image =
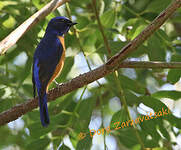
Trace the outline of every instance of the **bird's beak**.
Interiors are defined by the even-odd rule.
[[[78,24],[76,22],[72,22],[71,25],[72,26]]]

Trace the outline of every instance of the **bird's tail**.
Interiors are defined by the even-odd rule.
[[[44,96],[40,96],[39,99],[40,114],[40,118],[42,126],[44,126],[44,127],[48,126],[48,125],[50,121],[49,122],[49,117],[47,105],[47,97],[46,92],[42,95]]]

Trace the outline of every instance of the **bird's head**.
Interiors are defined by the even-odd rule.
[[[76,24],[78,23],[73,22],[67,18],[62,16],[58,16],[60,17],[56,17],[50,20],[50,22],[48,24],[47,28],[47,32],[52,32],[58,34],[60,36],[62,36],[67,33],[71,26],[75,25]]]

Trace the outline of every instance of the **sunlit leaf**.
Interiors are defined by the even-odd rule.
[[[159,91],[157,92],[152,94],[153,97],[158,98],[169,98],[175,100],[179,100],[181,97],[181,92],[177,91]]]
[[[116,14],[114,10],[112,9],[111,9],[107,11],[103,13],[103,14],[100,18],[101,22],[105,27],[110,28],[113,26],[116,18]]]

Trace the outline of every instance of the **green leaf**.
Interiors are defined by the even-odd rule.
[[[78,16],[76,22],[77,22],[79,23],[75,26],[79,29],[82,29],[86,27],[88,22],[89,22],[88,18],[84,16]]]
[[[135,80],[133,80],[129,78],[128,77],[123,75],[119,75],[120,83],[122,85],[123,89],[129,89],[137,93],[141,94],[145,94],[145,87],[141,84],[139,83]]]
[[[74,107],[75,102],[73,101],[75,96],[76,92],[71,92],[73,93],[70,93],[62,97],[55,99],[57,100],[50,103],[49,104],[49,112],[53,114],[57,114],[61,112],[63,110],[67,110],[67,109],[72,107],[69,107],[73,105]]]
[[[90,4],[90,1],[88,0],[81,0],[77,1],[70,1],[70,8],[73,7],[77,6],[76,7],[76,8],[79,7],[84,8],[85,10],[85,5],[86,7],[89,2]],[[72,10],[72,9],[71,8],[71,10]]]
[[[126,34],[127,39],[132,39],[132,37],[136,35],[140,32],[141,32],[141,31],[144,27],[146,25],[144,20],[139,18],[132,18],[134,19],[129,19],[124,25],[122,29],[122,32]]]
[[[34,121],[40,120],[40,116],[39,107],[37,110],[33,110],[33,111],[28,113],[28,114],[24,116],[24,118],[28,118],[28,121],[31,121],[29,120],[36,122]]]
[[[138,26],[138,29],[137,27],[132,37],[131,36],[131,40],[132,40],[144,30],[146,26],[145,24]]]
[[[83,48],[85,51],[90,53],[95,51],[96,50],[95,45],[97,39],[96,34],[93,34],[89,35],[84,41],[86,42],[83,44]]]
[[[0,112],[2,112],[12,107],[13,107],[13,99],[11,98],[7,98],[5,99],[1,99],[0,102]]]
[[[15,49],[17,48],[13,48],[13,50],[9,50],[7,54],[6,55],[2,57],[0,64],[4,64],[8,62],[9,63],[17,56],[22,52]]]
[[[55,128],[55,127],[52,126],[52,124],[51,122],[49,126],[48,127],[48,128],[43,127],[41,124],[40,119],[34,121],[37,121],[28,125],[28,128],[30,132],[30,136],[31,135],[28,140],[30,139],[33,140],[39,138],[44,135],[45,135]],[[51,119],[52,121],[52,116]]]
[[[148,55],[150,60],[157,61],[165,61],[166,54],[165,50],[165,46],[164,46],[162,41],[155,35],[151,36],[148,40]]]
[[[132,106],[139,103],[140,101],[139,102],[139,97],[138,97],[132,92],[130,90],[124,89],[124,94],[128,105],[131,106]]]
[[[83,139],[78,142],[76,149],[79,150],[89,150],[91,148],[92,144],[92,137],[91,139],[90,135],[87,136]]]
[[[168,81],[172,84],[174,84],[180,80],[181,74],[181,70],[179,69],[173,69],[169,71],[167,77],[167,81]]]
[[[6,14],[0,18],[0,22],[3,22],[9,18],[9,14]],[[1,1],[0,4],[1,5]],[[1,6],[0,7],[1,9]]]
[[[168,132],[166,127],[164,126],[163,121],[162,123],[160,120],[158,129],[167,140],[170,141],[170,136]]]
[[[121,123],[128,120],[128,118],[126,110],[123,108],[121,110],[117,112],[112,116],[110,128],[112,129],[110,130],[116,130],[120,127]]]
[[[152,97],[157,98],[169,98],[175,100],[179,100],[181,97],[181,92],[179,91],[168,91],[164,90],[166,91],[159,91],[152,94]]]
[[[0,89],[0,97],[1,97],[5,94],[5,90],[4,89]]]
[[[10,5],[17,5],[18,2],[14,1],[0,1],[0,10],[4,8],[3,7]]]
[[[56,115],[50,115],[50,123],[48,127],[46,128],[41,125],[40,119],[34,121],[34,123],[30,123],[28,126],[29,132],[30,130],[30,135],[32,135],[28,138],[31,140],[36,138],[40,138],[40,137],[45,135],[54,130],[59,126],[57,125],[65,125],[68,121],[70,117],[71,116],[61,113],[60,113]],[[62,130],[64,129],[63,127]],[[37,112],[36,113],[37,115]],[[39,114],[38,115],[39,117]]]
[[[162,112],[164,111],[168,113],[168,114],[158,118],[158,119],[162,119],[160,120],[164,119],[168,120],[171,124],[180,129],[181,129],[181,119],[177,118],[178,117],[173,116],[168,108],[164,103],[157,99],[150,96],[142,96],[144,97],[140,97],[140,102],[141,102],[147,106],[151,108],[156,112],[162,111]]]
[[[174,84],[180,80],[181,74],[181,70],[179,69],[170,69],[167,76],[167,81],[168,81],[173,84]],[[173,55],[171,59],[171,61],[173,61],[180,62],[181,60],[181,55]]]
[[[147,46],[142,45],[138,47],[136,51],[132,52],[129,57],[139,57],[143,55],[143,54],[147,54],[148,50]]]
[[[157,112],[161,110],[163,106],[164,109],[167,109],[167,106],[158,99],[154,98],[150,96],[143,96],[141,97],[140,98],[140,104],[142,102],[143,103],[147,106],[153,108],[155,112],[156,111]]]
[[[41,1],[39,0],[32,0],[32,2],[34,5],[35,6],[39,9],[40,9],[45,5],[41,4]]]
[[[23,93],[28,95],[26,96],[31,96],[32,98],[33,94],[33,89],[32,84],[24,84],[20,87],[22,87],[25,93]]]
[[[70,150],[70,148],[63,144],[59,149],[60,150]]]
[[[138,144],[139,144],[139,143],[136,136],[135,137],[134,129],[132,128],[126,128],[118,130],[119,132],[119,133],[118,137],[120,142],[127,147],[130,148]]]
[[[171,2],[171,0],[152,0],[151,2],[145,10],[148,12],[154,12],[159,13],[160,12],[168,6]]]
[[[176,53],[179,55],[181,55],[181,46],[176,46],[175,49]]]
[[[96,101],[95,97],[90,97],[92,98],[89,98],[85,100],[83,100],[80,104],[79,109],[78,107],[78,112],[77,112],[79,116],[79,120],[78,121],[75,117],[74,119],[75,121],[75,124],[73,124],[74,128],[75,128],[81,132],[87,131],[89,123],[90,123],[92,112],[96,103]]]
[[[164,148],[156,147],[158,148],[153,148],[153,150],[167,150],[169,149],[162,147]]]
[[[135,33],[135,31],[137,27],[139,22],[142,22],[140,20],[136,18],[131,18],[133,19],[130,19],[126,22],[125,22],[124,26],[123,24],[122,32],[127,33],[128,29],[128,27],[133,26],[133,27],[134,28],[130,30],[132,30],[135,29],[134,31]],[[136,25],[134,26],[132,25]]]
[[[146,139],[144,139],[145,146],[149,147],[153,147],[152,148],[156,146],[160,146],[159,145],[158,141],[162,138],[161,137],[157,130],[158,122],[160,121],[162,124],[162,120],[155,119],[153,116],[153,119],[147,120],[144,119],[143,122],[140,122],[139,125],[141,127],[142,133],[144,133],[145,136],[149,136],[148,135],[152,137],[150,140]],[[142,116],[139,116],[142,120],[144,116],[144,118],[147,116],[140,115]]]
[[[165,40],[169,42],[171,42],[170,38],[166,33],[164,30],[160,29],[156,32],[159,33],[160,36]]]
[[[13,139],[17,139],[17,135],[13,135],[12,136],[11,131],[8,126],[1,126],[0,129],[1,136],[0,137],[0,149],[2,149],[7,146],[9,146],[9,143],[11,143],[16,140]],[[7,139],[8,139],[8,141],[4,140]]]
[[[111,9],[103,13],[103,15],[101,15],[100,20],[103,26],[107,28],[110,28],[114,25],[116,17],[116,14],[114,9]]]
[[[26,149],[31,149],[35,150],[46,149],[46,148],[49,144],[50,143],[50,139],[46,137],[45,138],[36,140],[33,141],[26,146]]]
[[[111,50],[112,55],[113,55],[120,51],[127,43],[128,42],[116,41],[109,41],[109,43]],[[106,45],[102,45],[96,52],[98,52],[100,54],[107,54],[107,50],[105,46]]]
[[[7,28],[13,28],[16,22],[16,21],[12,16],[8,16],[10,17],[1,24]]]
[[[24,69],[23,68],[21,72],[19,72],[19,76],[21,76],[20,81],[20,86],[28,76],[30,73],[32,65],[32,60],[29,58],[26,62]]]

